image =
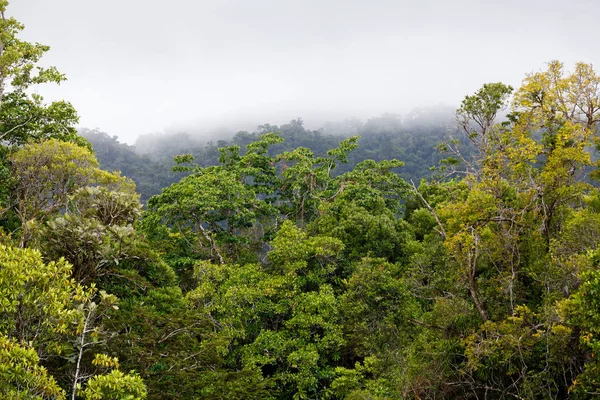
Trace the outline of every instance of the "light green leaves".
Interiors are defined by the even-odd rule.
[[[61,343],[56,339],[68,332],[72,323],[78,319],[79,315],[72,306],[73,302],[84,302],[88,295],[83,288],[75,284],[71,279],[71,267],[63,260],[47,263],[43,263],[41,254],[35,250],[7,247],[0,244],[0,316],[0,332],[24,343],[33,343],[39,351],[48,352],[61,352]]]
[[[96,375],[89,379],[82,393],[84,400],[110,400],[114,399],[131,400],[142,400],[146,398],[147,393],[146,388],[142,380],[137,374],[133,373],[125,374],[116,368],[108,373],[101,375]]]
[[[0,394],[4,399],[27,400],[61,400],[65,399],[65,392],[48,373],[46,369],[39,365],[39,358],[34,349],[18,343],[16,340],[8,339],[4,334],[0,333]]]

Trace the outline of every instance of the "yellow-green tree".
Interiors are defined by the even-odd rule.
[[[48,46],[23,40],[18,36],[25,27],[7,12],[9,1],[1,0],[0,5],[0,183],[0,218],[9,207],[7,198],[14,189],[12,176],[7,158],[15,147],[21,146],[31,141],[38,141],[48,138],[74,142],[84,146],[89,146],[86,140],[78,136],[75,126],[78,121],[77,113],[70,103],[63,101],[55,101],[50,104],[45,103],[43,97],[29,89],[43,83],[59,83],[67,79],[54,67],[42,67],[38,65],[41,58],[49,50]],[[0,227],[5,226],[11,227],[10,216],[7,221],[0,220]]]
[[[0,333],[0,394],[3,398],[8,399],[53,400],[61,400],[65,399],[65,394],[64,389],[60,388],[52,376],[50,376],[45,368],[39,365],[39,357],[35,350],[14,340],[9,339]]]
[[[78,140],[74,124],[78,122],[77,114],[69,103],[62,101],[54,102],[48,106],[44,105],[42,97],[36,94],[31,94],[26,90],[33,86],[46,83],[59,83],[67,79],[54,67],[42,67],[37,64],[45,53],[49,50],[49,46],[25,41],[19,38],[19,34],[25,27],[13,17],[7,15],[8,0],[1,0],[0,5],[0,114],[2,116],[0,124],[0,139],[5,144],[23,144],[31,138],[40,139],[44,137],[57,137]]]
[[[59,357],[74,358],[76,368],[71,394],[74,400],[76,391],[86,379],[81,378],[81,355],[99,340],[101,330],[98,322],[102,308],[111,307],[116,301],[116,297],[100,293],[101,302],[95,302],[96,289],[80,286],[71,277],[71,266],[62,259],[56,262],[43,262],[40,251],[0,245],[0,378],[4,378],[0,384],[0,392],[10,394],[12,389],[20,391],[20,398],[61,398],[64,394],[44,368],[39,365],[39,355],[46,361]],[[120,373],[116,359],[106,365],[107,356],[96,355],[95,367],[87,366],[88,377],[94,376],[89,393],[97,393],[96,387],[100,386],[104,397],[89,397],[94,398],[112,399],[124,390],[132,390],[136,399],[145,397],[145,386],[137,375]],[[96,373],[98,368],[116,368],[106,375]],[[55,393],[44,397],[45,393]],[[85,394],[88,389],[84,387]]]
[[[86,186],[101,185],[117,185],[123,190],[132,185],[116,174],[101,170],[96,159],[90,150],[73,143],[50,139],[42,142],[27,144],[15,152],[9,157],[12,175],[15,181],[14,187],[9,199],[11,209],[20,221],[20,244],[23,248],[29,243],[36,228],[50,216],[68,209],[71,196],[78,190]]]
[[[578,276],[587,264],[578,255],[594,248],[594,240],[580,242],[576,249],[568,250],[566,237],[586,224],[593,229],[595,212],[583,212],[594,192],[585,177],[593,168],[590,152],[595,140],[596,126],[600,116],[600,79],[589,64],[578,64],[572,73],[565,72],[561,63],[552,61],[546,70],[529,75],[514,95],[507,121],[493,124],[479,115],[494,116],[500,107],[509,100],[501,96],[510,92],[510,88],[498,84],[486,85],[473,96],[468,96],[458,113],[464,127],[479,127],[470,133],[475,149],[465,171],[472,172],[458,184],[454,184],[446,200],[429,207],[423,198],[423,207],[429,209],[440,227],[450,264],[458,279],[452,298],[467,296],[471,307],[458,312],[478,321],[462,341],[468,362],[456,370],[454,378],[447,378],[454,386],[477,393],[500,393],[519,398],[558,397],[565,396],[583,361],[576,346],[576,331],[567,326],[555,306],[555,302],[568,296],[579,288]]]

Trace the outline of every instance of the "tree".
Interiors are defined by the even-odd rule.
[[[72,323],[76,322],[79,316],[73,306],[74,302],[85,302],[90,293],[70,279],[71,272],[69,264],[62,260],[56,262],[44,263],[40,252],[36,250],[8,247],[0,244],[0,292],[2,299],[0,303],[0,332],[10,339],[32,344],[40,354],[59,353],[65,350],[61,338],[69,332]]]
[[[65,395],[64,390],[58,385],[52,376],[50,376],[45,368],[39,365],[39,358],[35,350],[14,340],[9,339],[4,335],[0,333],[0,393],[4,398],[11,399],[52,400],[65,400]]]
[[[293,218],[301,224],[305,224],[317,215],[320,201],[330,197],[335,197],[336,192],[340,189],[339,182],[334,179],[333,172],[337,165],[348,162],[348,154],[357,147],[358,136],[354,136],[341,141],[338,147],[327,152],[327,156],[315,157],[313,152],[307,148],[301,147],[282,153],[278,158],[282,161],[281,186],[278,192],[281,204],[280,208],[282,213],[288,217]]]
[[[278,384],[280,396],[302,398],[322,396],[334,374],[333,365],[340,356],[339,352],[344,341],[339,320],[338,299],[329,280],[335,269],[335,261],[342,247],[338,240],[326,237],[312,237],[286,220],[272,243],[273,249],[268,255],[270,262],[266,269],[257,264],[233,265],[202,262],[196,267],[200,285],[188,294],[188,301],[195,307],[208,311],[233,348],[227,357],[235,368],[257,372],[269,382]]]
[[[198,308],[190,305],[179,287],[172,286],[147,290],[145,295],[123,299],[119,304],[119,309],[112,312],[109,319],[104,321],[104,328],[112,332],[120,332],[107,342],[107,352],[118,357],[123,370],[136,370],[147,385],[149,399],[180,398],[216,399],[237,398],[248,398],[257,399],[268,398],[267,382],[255,371],[229,369],[225,357],[225,350],[230,342],[227,335],[218,331],[214,321],[203,308]]]
[[[103,314],[115,304],[116,298],[101,291],[99,304],[94,301],[96,291],[94,287],[86,288],[77,284],[71,278],[71,266],[62,259],[57,262],[44,263],[38,250],[12,248],[0,244],[0,322],[0,377],[4,376],[0,385],[0,393],[38,399],[64,398],[64,393],[45,369],[38,364],[40,357],[47,362],[57,356],[73,358],[75,370],[71,384],[71,397],[75,400],[77,391],[84,379],[83,374],[82,356],[87,349],[101,340],[102,330],[98,322]],[[92,399],[112,399],[116,393],[120,395],[130,391],[141,400],[145,395],[145,387],[139,377],[116,370],[107,375],[87,374],[87,378],[93,377],[84,390],[85,396]],[[94,366],[119,367],[114,359],[109,366],[101,363],[108,358],[97,354]]]
[[[403,213],[401,202],[405,196],[408,186],[404,180],[394,171],[404,164],[397,160],[381,161],[365,160],[357,165],[353,170],[337,177],[331,185],[339,189],[331,197],[320,199],[319,214],[308,226],[309,231],[322,235],[326,235],[340,239],[344,243],[347,261],[356,261],[366,256],[375,257],[382,257],[389,261],[394,262],[402,258],[406,242],[412,234],[405,221],[398,217]]]
[[[34,143],[24,146],[10,156],[11,167],[15,182],[15,186],[10,198],[12,209],[20,221],[20,231],[21,246],[25,247],[31,239],[37,224],[46,220],[50,215],[55,214],[69,207],[70,197],[80,188],[93,185],[116,185],[125,188],[129,183],[118,175],[100,170],[97,161],[90,150],[72,143],[64,142],[54,139],[50,139],[40,143]]]
[[[39,141],[50,138],[77,143],[81,146],[89,147],[89,143],[85,139],[78,135],[75,126],[79,121],[79,117],[71,104],[64,101],[55,101],[49,105],[45,104],[42,97],[37,94],[30,95],[26,92],[17,91],[4,94],[0,108],[0,118],[4,121],[0,125],[0,136],[3,144],[12,147],[21,146],[31,141]]]
[[[139,196],[127,187],[120,187],[115,190],[109,187],[93,187],[87,186],[79,189],[71,196],[65,214],[49,218],[40,228],[36,236],[36,243],[43,250],[46,257],[53,259],[65,258],[73,267],[72,273],[77,282],[103,284],[107,282],[107,277],[127,275],[129,279],[161,283],[171,283],[174,277],[172,272],[147,245],[146,241],[133,226],[141,214],[141,205],[138,200]]]
[[[73,126],[78,120],[77,116],[71,105],[63,101],[56,102],[47,107],[43,105],[41,96],[28,94],[27,89],[34,85],[46,83],[59,83],[67,79],[54,67],[43,68],[36,65],[50,47],[36,43],[29,43],[18,38],[19,34],[25,27],[12,17],[7,17],[6,12],[9,1],[1,0],[0,8],[0,113],[2,117],[0,125],[0,139],[3,143],[14,144],[23,144],[30,138],[38,135],[55,136],[78,141],[76,131]]]
[[[459,126],[469,139],[483,156],[488,154],[490,142],[494,140],[493,135],[495,134],[494,130],[498,128],[496,121],[499,112],[506,108],[508,104],[509,97],[513,90],[512,86],[508,86],[501,83],[487,83],[473,95],[465,97],[456,113]]]
[[[272,204],[276,181],[274,159],[267,154],[269,146],[282,140],[275,135],[268,134],[262,136],[260,140],[247,146],[247,152],[242,157],[239,147],[233,146],[221,149],[220,166],[202,168],[197,166],[182,167],[178,169],[192,169],[194,173],[169,187],[149,201],[149,211],[155,216],[187,239],[197,256],[214,260],[224,264],[228,260],[234,261],[260,251],[251,247],[258,243],[266,228],[260,224],[261,218],[274,215],[275,209]],[[179,157],[181,164],[194,160],[190,157]]]
[[[423,237],[421,254],[411,256],[408,278],[416,296],[421,297],[425,310],[418,323],[426,327],[422,332],[444,347],[452,343],[457,353],[465,355],[464,362],[443,352],[429,361],[432,367],[442,365],[442,387],[431,386],[427,391],[448,390],[454,396],[510,396],[516,398],[565,398],[580,371],[586,357],[577,346],[577,328],[564,319],[558,304],[578,289],[580,282],[578,277],[589,265],[583,254],[596,247],[597,212],[594,207],[595,190],[586,182],[592,163],[589,150],[594,142],[598,113],[598,79],[589,65],[578,64],[574,72],[567,75],[559,62],[550,62],[547,70],[528,76],[511,100],[511,112],[503,123],[494,123],[497,112],[509,102],[510,88],[501,84],[486,85],[473,96],[467,96],[457,113],[461,127],[475,150],[472,159],[457,153],[466,175],[463,180],[423,183],[415,195],[416,207],[410,203],[409,220],[417,224],[418,236]],[[433,237],[444,244],[442,253],[432,253]],[[418,376],[426,376],[422,369]]]
[[[8,158],[13,148],[23,145],[32,140],[39,141],[49,137],[73,142],[83,146],[89,146],[88,142],[78,135],[74,126],[78,121],[77,113],[69,102],[56,101],[48,105],[44,104],[43,97],[28,90],[33,86],[45,83],[59,83],[67,79],[53,67],[41,67],[37,65],[43,55],[49,50],[49,46],[23,41],[18,36],[25,27],[14,18],[5,16],[9,1],[1,0],[0,5],[0,175],[2,184],[0,188],[0,217],[10,207],[8,197],[14,189]],[[1,225],[10,225],[10,217],[8,222],[0,220]]]
[[[514,113],[511,124],[491,126],[476,113],[464,111],[475,99],[478,110],[497,110],[501,96],[480,97],[493,87],[487,86],[478,93],[477,99],[468,96],[458,114],[474,119],[481,128],[481,132],[493,130],[496,137],[488,139],[485,146],[491,146],[493,151],[485,151],[480,154],[482,162],[477,176],[465,180],[472,188],[466,199],[461,199],[461,203],[450,202],[441,212],[447,217],[447,244],[465,272],[465,280],[481,319],[487,320],[489,315],[478,287],[488,278],[496,282],[496,287],[509,291],[510,311],[514,311],[518,298],[527,294],[517,292],[524,262],[537,251],[546,252],[551,241],[560,231],[568,208],[582,199],[588,187],[579,177],[591,163],[590,156],[586,149],[590,144],[591,131],[588,127],[588,121],[581,120],[571,109],[578,109],[575,101],[570,107],[565,99],[578,97],[579,88],[573,83],[581,80],[574,76],[588,70],[580,67],[572,76],[562,77],[560,64],[551,63],[547,72],[531,75],[517,92],[513,105]],[[538,238],[541,231],[545,249],[528,247],[531,253],[525,254],[525,238]],[[537,142],[534,134],[540,128],[545,139]]]

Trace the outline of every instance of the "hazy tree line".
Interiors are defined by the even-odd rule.
[[[1,18],[0,27],[0,397],[10,399],[486,399],[594,398],[600,391],[600,193],[592,183],[598,176],[598,166],[589,153],[598,145],[597,125],[600,118],[600,78],[587,63],[567,72],[559,62],[550,62],[545,70],[526,76],[520,89],[493,82],[465,98],[456,113],[457,130],[438,146],[440,157],[432,150],[441,133],[435,125],[418,132],[399,121],[399,128],[364,129],[361,139],[305,130],[299,119],[280,127],[264,126],[252,133],[240,132],[227,142],[201,145],[195,154],[177,155],[172,175],[170,160],[136,155],[133,150],[101,132],[86,132],[89,142],[74,130],[78,115],[68,102],[47,103],[27,87],[65,79],[56,69],[35,69],[47,47],[19,40],[20,24],[12,18]],[[149,175],[164,179],[165,187],[142,207],[139,193],[128,172],[150,191]],[[508,115],[498,124],[498,114],[507,107]],[[106,169],[101,169],[96,157],[104,157]],[[431,163],[438,165],[435,173],[427,176]],[[393,115],[378,122],[395,123]],[[0,14],[8,4],[0,0]]]
[[[402,159],[405,164],[399,172],[404,179],[417,181],[432,174],[432,167],[436,166],[441,158],[437,146],[456,130],[449,115],[426,109],[404,117],[394,114],[386,114],[363,122],[354,119],[328,124],[318,130],[307,130],[300,118],[280,126],[268,124],[260,125],[254,132],[240,131],[220,140],[203,140],[188,133],[141,135],[132,146],[119,142],[117,137],[98,130],[83,129],[78,132],[91,143],[95,154],[103,169],[120,172],[135,181],[143,202],[181,178],[183,174],[175,174],[169,171],[174,165],[173,157],[186,153],[192,154],[197,164],[203,166],[213,166],[219,163],[219,148],[236,145],[244,151],[246,145],[258,140],[262,134],[272,132],[282,137],[284,142],[271,146],[268,151],[271,156],[300,147],[306,147],[318,156],[323,156],[343,139],[359,134],[359,147],[350,154],[348,163],[338,167],[334,174],[339,174],[352,170],[361,160],[370,159],[378,161],[394,158]]]

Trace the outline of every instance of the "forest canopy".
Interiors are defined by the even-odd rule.
[[[172,162],[139,155],[101,131],[76,132],[77,114],[68,101],[47,102],[28,88],[65,79],[55,68],[37,67],[48,47],[18,39],[23,26],[13,18],[3,17],[9,2],[0,0],[0,247],[0,396],[9,399],[427,399],[588,399],[600,393],[600,194],[597,187],[600,108],[600,78],[589,64],[579,63],[571,71],[558,61],[550,61],[543,70],[527,75],[518,89],[495,81],[466,96],[456,112],[456,128],[451,131],[397,124],[389,116],[342,137],[305,129],[300,119],[280,127],[263,124],[256,132],[240,132],[229,141],[197,147],[195,154],[178,154]],[[139,187],[145,187],[143,207]]]

